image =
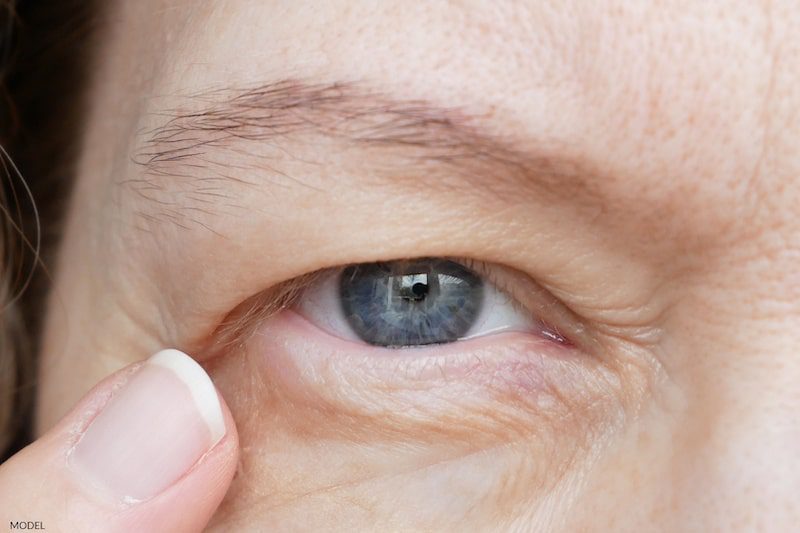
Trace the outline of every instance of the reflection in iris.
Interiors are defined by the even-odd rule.
[[[341,275],[339,286],[341,304],[347,322],[364,342],[378,346],[398,347],[453,342],[464,336],[474,324],[482,309],[484,298],[484,285],[479,276],[461,264],[449,260],[424,258],[420,259],[355,265],[345,268]]]

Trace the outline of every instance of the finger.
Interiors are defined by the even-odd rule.
[[[3,526],[12,527],[15,522],[39,522],[40,526],[52,531],[199,531],[205,526],[224,496],[235,471],[238,453],[237,433],[230,414],[205,371],[190,357],[176,350],[164,350],[146,361],[112,375],[93,389],[55,428],[0,466],[0,513]]]

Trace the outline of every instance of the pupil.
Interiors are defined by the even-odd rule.
[[[414,283],[411,289],[414,296],[418,299],[424,299],[428,292],[428,285],[423,283],[418,282]]]
[[[340,301],[346,320],[355,333],[365,342],[380,346],[399,347],[452,342],[464,336],[475,323],[483,304],[483,283],[477,274],[457,262],[433,258],[356,265],[345,268],[340,279]]]

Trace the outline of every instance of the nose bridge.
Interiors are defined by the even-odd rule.
[[[718,396],[713,399],[698,397],[689,408],[689,417],[693,419],[689,449],[682,451],[693,455],[675,489],[684,493],[677,496],[681,508],[698,518],[712,530],[729,531],[796,531],[800,524],[800,386],[800,349],[790,353],[771,353],[740,359],[739,363],[716,376],[718,386],[705,389]],[[696,521],[687,516],[683,516],[691,523]]]
[[[717,469],[721,479],[718,485],[725,493],[723,508],[725,513],[734,516],[740,514],[760,517],[757,522],[784,517],[779,523],[789,526],[785,519],[794,518],[793,524],[800,527],[800,507],[797,502],[800,488],[800,432],[798,428],[797,411],[781,400],[773,390],[754,401],[746,416],[731,421],[730,439],[717,460]]]

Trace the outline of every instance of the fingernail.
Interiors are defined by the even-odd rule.
[[[162,492],[189,471],[198,460],[221,440],[225,433],[224,421],[217,393],[209,377],[196,361],[179,350],[168,349],[153,355],[114,396],[90,424],[69,456],[68,462],[73,470],[87,482],[97,487],[114,499],[127,502],[146,500]]]

